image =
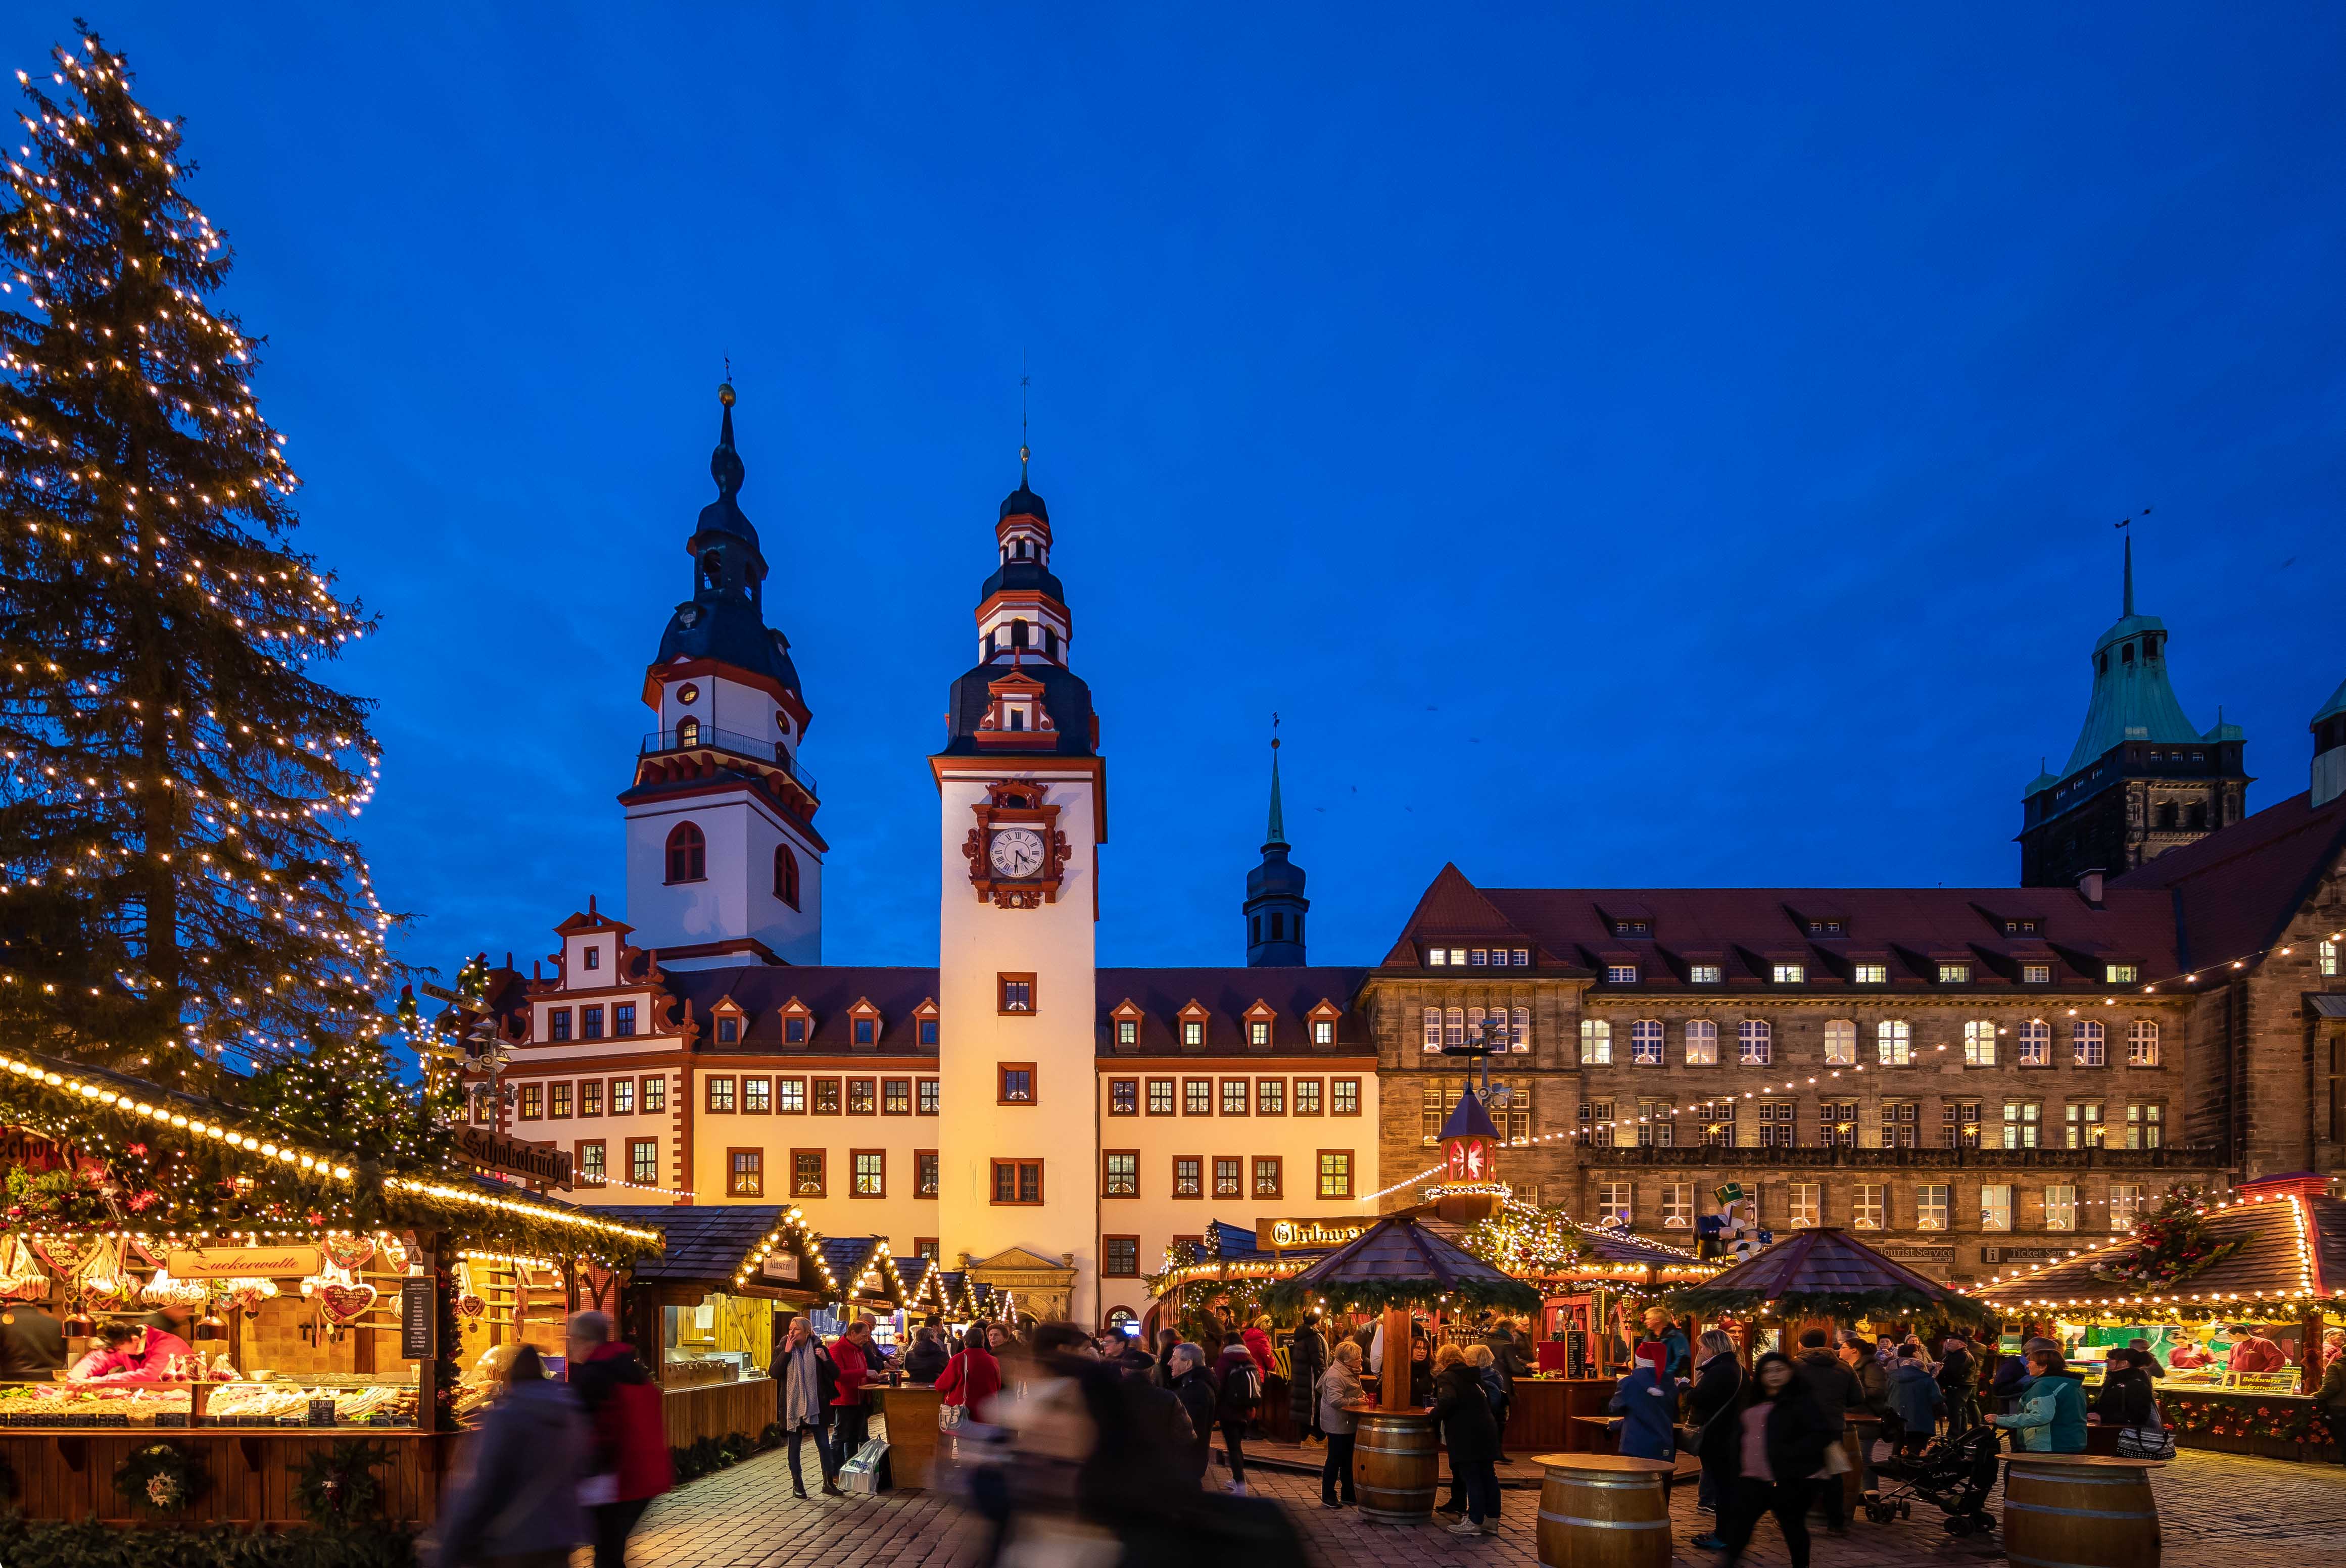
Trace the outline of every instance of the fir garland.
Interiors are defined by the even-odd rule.
[[[2132,1233],[2137,1245],[2130,1252],[2090,1265],[2090,1272],[2100,1280],[2140,1291],[2160,1291],[2203,1271],[2238,1252],[2247,1243],[2247,1237],[2226,1239],[2216,1237],[2206,1218],[2207,1210],[2197,1189],[2179,1184],[2170,1188],[2156,1208],[2137,1224]]]
[[[379,1513],[384,1487],[373,1471],[394,1457],[387,1447],[372,1440],[356,1439],[336,1441],[329,1450],[312,1452],[298,1465],[289,1467],[294,1473],[294,1495],[305,1516],[312,1524],[340,1530]]]
[[[117,1492],[143,1513],[168,1514],[181,1512],[203,1498],[210,1489],[210,1478],[199,1457],[188,1448],[168,1441],[156,1441],[135,1450],[117,1468],[112,1480]]]

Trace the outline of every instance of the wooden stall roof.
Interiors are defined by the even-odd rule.
[[[907,1303],[908,1288],[885,1237],[869,1237],[820,1238],[819,1247],[828,1266],[830,1277],[843,1292],[842,1299],[898,1308]],[[868,1278],[874,1282],[867,1286],[862,1282]]]
[[[2251,1196],[2208,1206],[2205,1224],[2218,1242],[2241,1241],[2239,1248],[2204,1269],[2178,1280],[2171,1288],[2147,1290],[2098,1277],[2094,1270],[2124,1257],[2138,1245],[2131,1236],[2120,1236],[2054,1262],[1999,1275],[1977,1293],[2001,1308],[2018,1309],[2032,1306],[2091,1307],[2123,1312],[2182,1306],[2190,1310],[2217,1310],[2221,1303],[2297,1300],[2335,1303],[2346,1297],[2346,1199],[2285,1194],[2272,1196]]]
[[[795,1208],[784,1206],[663,1206],[602,1208],[597,1212],[661,1230],[668,1241],[661,1256],[641,1260],[633,1270],[636,1280],[681,1286],[698,1284],[710,1289],[822,1300],[837,1294],[827,1285],[826,1266]],[[795,1288],[757,1277],[756,1269],[761,1253],[788,1251],[800,1257],[800,1283]]]
[[[1439,1298],[1454,1298],[1463,1304],[1532,1310],[1541,1300],[1536,1291],[1425,1226],[1405,1217],[1388,1217],[1358,1237],[1271,1288],[1265,1294],[1266,1303],[1279,1309],[1299,1307],[1322,1292],[1332,1300],[1379,1306],[1392,1304],[1432,1304]]]
[[[898,1260],[898,1268],[905,1288],[904,1306],[909,1309],[931,1311],[942,1315],[949,1310],[943,1269],[933,1259],[917,1256]]]
[[[1981,1303],[1887,1257],[1837,1227],[1800,1230],[1758,1255],[1696,1286],[1671,1294],[1671,1304],[1684,1311],[1771,1311],[1784,1316],[1812,1315],[1848,1319],[1891,1311],[1926,1311],[1969,1322],[1989,1315]]]

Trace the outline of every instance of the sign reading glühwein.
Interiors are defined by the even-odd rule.
[[[1373,1218],[1354,1220],[1283,1219],[1258,1222],[1258,1242],[1272,1250],[1297,1248],[1331,1248],[1345,1246],[1367,1232],[1376,1223]]]
[[[572,1183],[572,1155],[553,1145],[534,1144],[500,1135],[481,1127],[466,1125],[456,1128],[456,1148],[461,1158],[474,1166],[566,1188]]]

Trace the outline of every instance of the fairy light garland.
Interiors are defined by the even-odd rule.
[[[2331,1299],[2317,1294],[2314,1278],[2315,1261],[2307,1239],[2310,1215],[2298,1195],[2255,1195],[2208,1207],[2207,1213],[2220,1213],[2283,1202],[2290,1207],[2291,1237],[2296,1255],[2297,1289],[2268,1293],[2264,1290],[2190,1292],[2172,1291],[2106,1297],[2020,1297],[2000,1294],[1996,1287],[2025,1288],[2025,1281],[2079,1258],[2088,1259],[2134,1244],[2129,1237],[2094,1247],[2072,1250],[2065,1256],[2009,1275],[1997,1274],[1977,1294],[1999,1307],[2096,1310],[2157,1305],[2219,1311],[2245,1303],[2251,1308],[2265,1303],[2285,1304]]]

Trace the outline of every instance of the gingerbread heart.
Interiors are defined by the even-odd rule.
[[[342,1327],[356,1322],[374,1305],[379,1294],[374,1287],[362,1283],[355,1285],[330,1284],[318,1288],[314,1298],[327,1319]]]
[[[466,1319],[480,1319],[486,1313],[486,1304],[483,1298],[476,1295],[467,1294],[459,1298],[456,1304],[458,1312]]]
[[[377,1246],[371,1236],[328,1235],[323,1240],[322,1246],[326,1256],[334,1265],[347,1271],[354,1271],[374,1255]]]

